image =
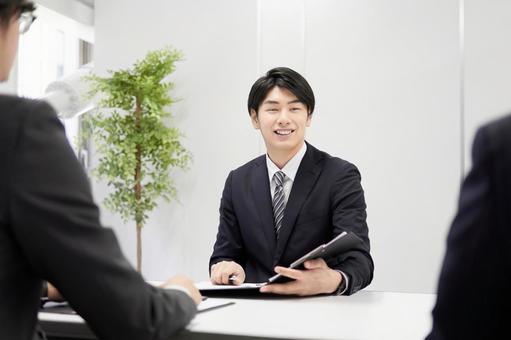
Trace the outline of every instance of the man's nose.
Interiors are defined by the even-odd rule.
[[[285,109],[283,110],[281,110],[279,115],[278,118],[277,123],[285,125],[285,124],[289,124],[290,121],[289,116],[289,111]]]

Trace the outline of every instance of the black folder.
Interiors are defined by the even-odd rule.
[[[362,243],[361,239],[353,233],[349,232],[343,232],[337,236],[327,243],[320,245],[292,263],[288,268],[298,268],[303,265],[303,263],[309,260],[320,258],[327,259],[331,257],[337,256],[351,249],[355,248]],[[280,274],[276,274],[268,279],[267,283],[273,283],[284,277],[284,276]]]

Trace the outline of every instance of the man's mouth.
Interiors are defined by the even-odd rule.
[[[294,130],[288,129],[278,129],[280,130],[275,130],[274,133],[275,133],[282,136],[290,135],[290,134],[295,131]]]

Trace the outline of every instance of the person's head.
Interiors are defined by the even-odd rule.
[[[31,14],[35,8],[35,7],[32,1],[20,0],[0,0],[0,82],[7,80],[16,52],[18,44],[18,38],[20,33],[24,33],[28,29],[34,18]]]
[[[275,162],[286,162],[302,147],[305,136],[305,129],[310,125],[315,103],[313,91],[307,81],[298,73],[286,67],[279,67],[270,70],[253,84],[248,99],[248,108],[254,128],[260,130],[266,145],[269,156]]]
[[[253,85],[250,91],[248,99],[248,110],[250,115],[252,116],[252,111],[258,113],[259,109],[269,92],[276,86],[289,91],[302,103],[307,107],[308,113],[310,116],[314,112],[315,100],[313,91],[306,79],[297,72],[287,67],[278,67],[270,70],[263,76],[258,79]]]

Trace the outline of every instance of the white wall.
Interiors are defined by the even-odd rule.
[[[464,112],[465,132],[465,171],[470,170],[471,160],[470,150],[477,127],[504,114],[511,112],[511,48],[509,41],[511,34],[511,2],[503,0],[488,1],[478,0],[465,0],[465,61],[464,66],[465,108]]]
[[[125,1],[96,1],[96,29],[95,64],[98,72],[128,66],[151,50],[170,44],[184,51],[186,60],[180,63],[173,78],[176,83],[175,96],[183,99],[172,108],[176,123],[185,135],[184,144],[194,154],[194,162],[190,171],[175,173],[179,196],[180,204],[162,205],[158,211],[152,215],[149,225],[143,230],[144,246],[143,270],[148,279],[163,279],[169,274],[184,273],[196,279],[206,279],[208,274],[208,260],[216,233],[218,205],[224,182],[229,170],[258,155],[259,149],[257,133],[249,127],[249,116],[245,109],[246,97],[252,82],[257,76],[257,3],[253,1],[156,1],[150,6],[141,6],[137,0]],[[127,254],[132,260],[135,256],[135,225],[121,226],[121,221],[105,210],[103,216],[106,225],[115,226]],[[107,189],[99,185],[96,191],[98,200],[103,196]]]
[[[180,202],[162,206],[152,216],[144,232],[144,273],[148,279],[163,279],[172,274],[185,273],[196,280],[207,279],[207,266],[217,230],[219,201],[227,172],[265,151],[258,133],[251,128],[246,107],[248,91],[256,78],[273,66],[287,65],[302,73],[310,82],[316,94],[317,108],[307,139],[314,145],[332,154],[354,162],[361,170],[368,206],[368,220],[376,269],[372,289],[381,290],[430,292],[435,290],[437,276],[444,249],[445,234],[454,212],[461,170],[460,99],[458,13],[458,0],[387,0],[342,1],[326,0],[206,0],[184,1],[155,0],[143,5],[133,0],[96,0],[95,11],[96,47],[95,63],[97,72],[129,66],[148,51],[170,44],[184,51],[186,60],[179,64],[174,77],[176,88],[173,94],[183,99],[173,107],[177,125],[186,135],[185,144],[195,156],[191,171],[175,173]],[[129,258],[135,262],[135,225],[124,226],[117,217],[103,209],[103,223],[114,227]],[[102,184],[95,184],[96,199],[101,200],[108,189]]]
[[[348,1],[308,0],[306,4],[306,73],[316,91],[318,104],[316,121],[309,134],[312,141],[323,149],[352,161],[360,168],[368,207],[368,221],[375,265],[375,276],[371,288],[379,290],[433,291],[436,285],[437,271],[443,255],[445,232],[452,217],[460,177],[459,90],[458,64],[459,60],[457,10],[457,1],[433,0],[411,2],[406,0],[380,1]]]

